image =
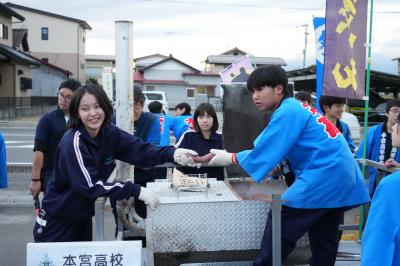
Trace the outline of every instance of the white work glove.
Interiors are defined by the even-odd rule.
[[[177,148],[174,153],[173,157],[175,162],[183,166],[189,166],[193,167],[197,165],[189,155],[196,156],[199,154],[193,150],[181,148]]]
[[[233,159],[233,153],[229,153],[225,150],[211,149],[210,152],[211,153],[215,155],[208,164],[208,165],[219,166],[227,166],[233,164],[234,164]]]
[[[146,188],[145,187],[141,187],[141,190],[138,198],[143,201],[150,206],[151,209],[153,210],[160,205],[160,201],[158,196],[157,195]]]

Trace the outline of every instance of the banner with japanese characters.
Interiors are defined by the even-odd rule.
[[[42,266],[40,265],[53,266],[62,265],[69,266],[76,265],[111,266],[121,266],[142,265],[141,258],[141,250],[142,246],[141,241],[95,241],[91,242],[68,242],[46,243],[27,243],[27,266]]]
[[[365,94],[365,86],[366,46],[365,48],[367,29],[368,0],[326,0],[326,32],[324,58],[323,95],[335,96],[345,98],[362,99]]]

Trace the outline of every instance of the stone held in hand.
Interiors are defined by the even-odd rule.
[[[216,154],[209,153],[203,156],[195,156],[188,154],[187,156],[191,157],[193,159],[194,163],[198,163],[205,164],[210,162],[211,160],[215,155]]]

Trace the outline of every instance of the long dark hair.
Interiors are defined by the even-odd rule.
[[[73,128],[78,127],[81,123],[79,116],[79,107],[81,100],[85,93],[93,95],[96,99],[98,103],[103,110],[105,114],[105,119],[103,125],[110,122],[112,117],[113,112],[113,108],[111,103],[106,94],[101,86],[92,84],[84,85],[78,88],[79,89],[75,92],[70,104],[69,111],[70,119],[68,123],[68,127]]]
[[[201,103],[196,109],[194,113],[194,127],[196,131],[197,132],[201,132],[200,128],[198,124],[197,119],[198,117],[204,115],[204,113],[206,113],[211,116],[212,116],[213,120],[213,124],[210,130],[213,133],[217,131],[219,127],[218,119],[214,108],[211,104],[207,103]]]

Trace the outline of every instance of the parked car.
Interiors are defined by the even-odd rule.
[[[148,108],[149,103],[153,102],[154,101],[158,101],[163,104],[163,109],[166,114],[168,114],[168,103],[166,93],[162,91],[143,91],[144,94],[146,98],[144,106],[144,111],[149,111]]]

